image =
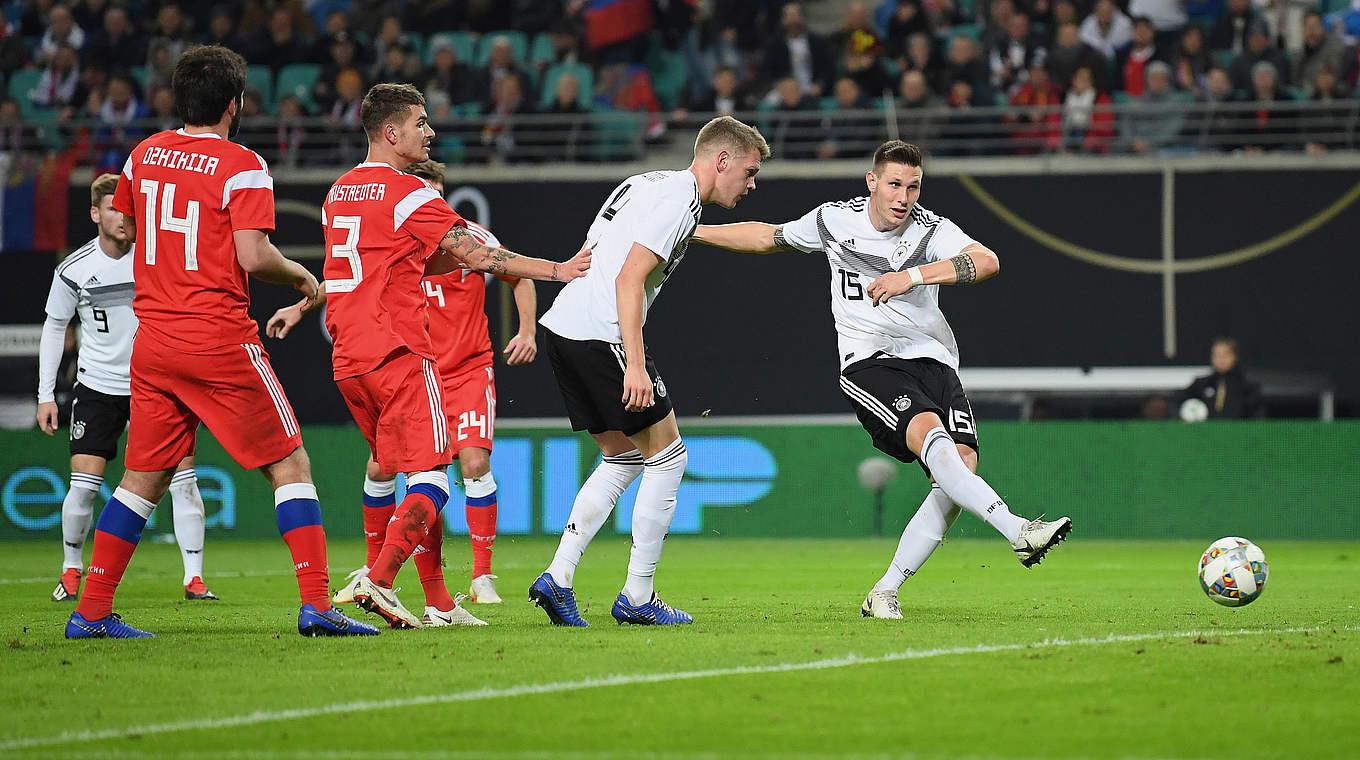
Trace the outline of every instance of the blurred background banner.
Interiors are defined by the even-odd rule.
[[[981,427],[981,470],[1019,513],[1073,516],[1085,538],[1208,538],[1249,533],[1255,538],[1357,539],[1360,532],[1355,506],[1360,496],[1360,476],[1353,464],[1360,447],[1360,422],[1253,421],[1195,425],[1149,422],[984,423]],[[857,464],[878,454],[852,419],[815,418],[753,420],[704,418],[680,420],[690,456],[671,533],[748,537],[853,537],[873,534],[874,498],[856,478]],[[550,426],[500,425],[492,461],[499,486],[500,535],[559,535],[580,485],[599,455],[586,436],[572,434],[563,420]],[[60,540],[60,505],[66,491],[67,453],[64,438],[51,439],[35,431],[0,431],[0,539]],[[208,517],[208,537],[266,538],[276,536],[272,494],[263,478],[234,465],[205,430],[201,430],[196,467]],[[362,526],[360,493],[367,447],[353,427],[311,426],[303,431],[330,536],[359,537]],[[911,466],[885,489],[883,522],[892,533],[912,515],[926,492],[926,480]],[[617,533],[628,533],[636,484],[622,499],[610,522]],[[965,514],[950,537],[988,536],[991,530]],[[168,501],[153,517],[151,529],[160,535],[171,531]],[[445,512],[449,532],[466,533],[461,508]],[[112,462],[105,483],[117,482],[123,466]],[[463,495],[455,488],[451,503],[460,503]]]

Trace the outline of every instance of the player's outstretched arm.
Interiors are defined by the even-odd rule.
[[[699,225],[692,238],[692,242],[697,242],[733,251],[764,254],[793,248],[781,240],[780,227],[762,222],[743,222],[723,225]]]
[[[326,283],[322,282],[319,287],[316,299],[309,299],[305,297],[296,303],[279,309],[267,321],[265,331],[267,336],[278,339],[285,338],[288,334],[301,320],[304,314],[326,304]]]
[[[460,224],[450,229],[441,241],[439,247],[444,253],[476,271],[544,281],[567,282],[585,275],[590,266],[591,252],[585,245],[567,262],[556,262],[520,255],[503,248],[489,248],[480,241],[464,226]],[[453,270],[456,265],[445,257],[436,255],[430,259],[425,270],[426,275],[441,274]]]
[[[905,293],[914,287],[933,284],[950,285],[966,285],[988,279],[999,273],[999,260],[995,253],[978,243],[973,243],[954,257],[924,265],[912,267],[902,272],[893,272],[880,276],[866,289],[875,306],[895,296]]]
[[[517,366],[531,363],[536,357],[537,350],[536,343],[537,306],[534,280],[520,279],[514,282],[512,292],[516,307],[518,319],[518,333],[509,340],[504,350],[507,366]]]
[[[285,257],[269,239],[267,233],[261,230],[235,230],[233,236],[238,264],[251,276],[266,282],[291,285],[300,291],[309,303],[315,301],[318,296],[319,285],[315,277],[302,265]]]

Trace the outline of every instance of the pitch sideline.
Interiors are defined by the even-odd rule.
[[[57,735],[0,741],[0,751],[5,751],[196,730],[213,730],[316,717],[332,714],[578,691],[597,688],[721,677],[819,670],[957,655],[994,653],[1039,648],[1061,648],[1207,636],[1216,637],[1293,634],[1335,630],[1358,631],[1358,626],[1315,626],[1265,629],[1174,631],[1065,639],[1058,638],[1026,643],[964,646],[903,651],[867,657],[852,654],[807,662],[645,674],[624,674],[571,681],[482,689],[388,700],[364,700],[305,708],[271,711],[257,711],[240,715],[198,719],[94,731],[63,732]]]

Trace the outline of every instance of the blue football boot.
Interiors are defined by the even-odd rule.
[[[589,623],[580,616],[573,590],[559,586],[554,582],[549,574],[545,572],[534,581],[529,590],[529,599],[544,610],[554,625],[562,626],[588,627]]]
[[[353,619],[345,615],[335,608],[323,612],[319,611],[311,604],[304,604],[301,608],[298,620],[298,633],[307,637],[329,636],[379,635],[379,631],[376,627]]]
[[[112,613],[106,617],[91,621],[87,620],[77,612],[72,612],[65,629],[65,638],[70,639],[113,638],[156,638],[155,634],[135,628],[128,624],[124,623],[118,614]]]
[[[654,592],[647,604],[632,606],[625,594],[620,593],[613,605],[611,614],[619,624],[654,625],[680,625],[693,623],[693,616],[682,610],[675,609],[663,601]]]

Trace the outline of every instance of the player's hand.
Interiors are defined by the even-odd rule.
[[[314,275],[309,271],[304,268],[299,267],[302,271],[298,281],[294,282],[294,287],[303,294],[306,300],[305,308],[310,308],[317,303],[320,287],[318,282]]]
[[[518,366],[530,363],[535,359],[537,352],[535,334],[518,334],[507,343],[504,350],[507,366]]]
[[[872,299],[873,306],[877,306],[892,297],[906,293],[913,287],[910,275],[905,272],[895,272],[885,274],[876,279],[867,289],[867,293]]]
[[[37,415],[37,421],[40,429],[46,434],[50,436],[54,435],[58,424],[58,408],[56,402],[44,402],[38,404]]]
[[[641,411],[654,405],[654,391],[652,383],[643,366],[630,363],[625,371],[624,378],[624,391],[622,400],[627,411],[634,412]]]
[[[295,305],[278,309],[266,324],[266,335],[271,338],[280,339],[285,338],[294,326],[299,323],[303,315],[301,305]]]
[[[592,252],[586,243],[573,258],[556,266],[554,280],[561,282],[569,282],[586,274],[590,268]]]

